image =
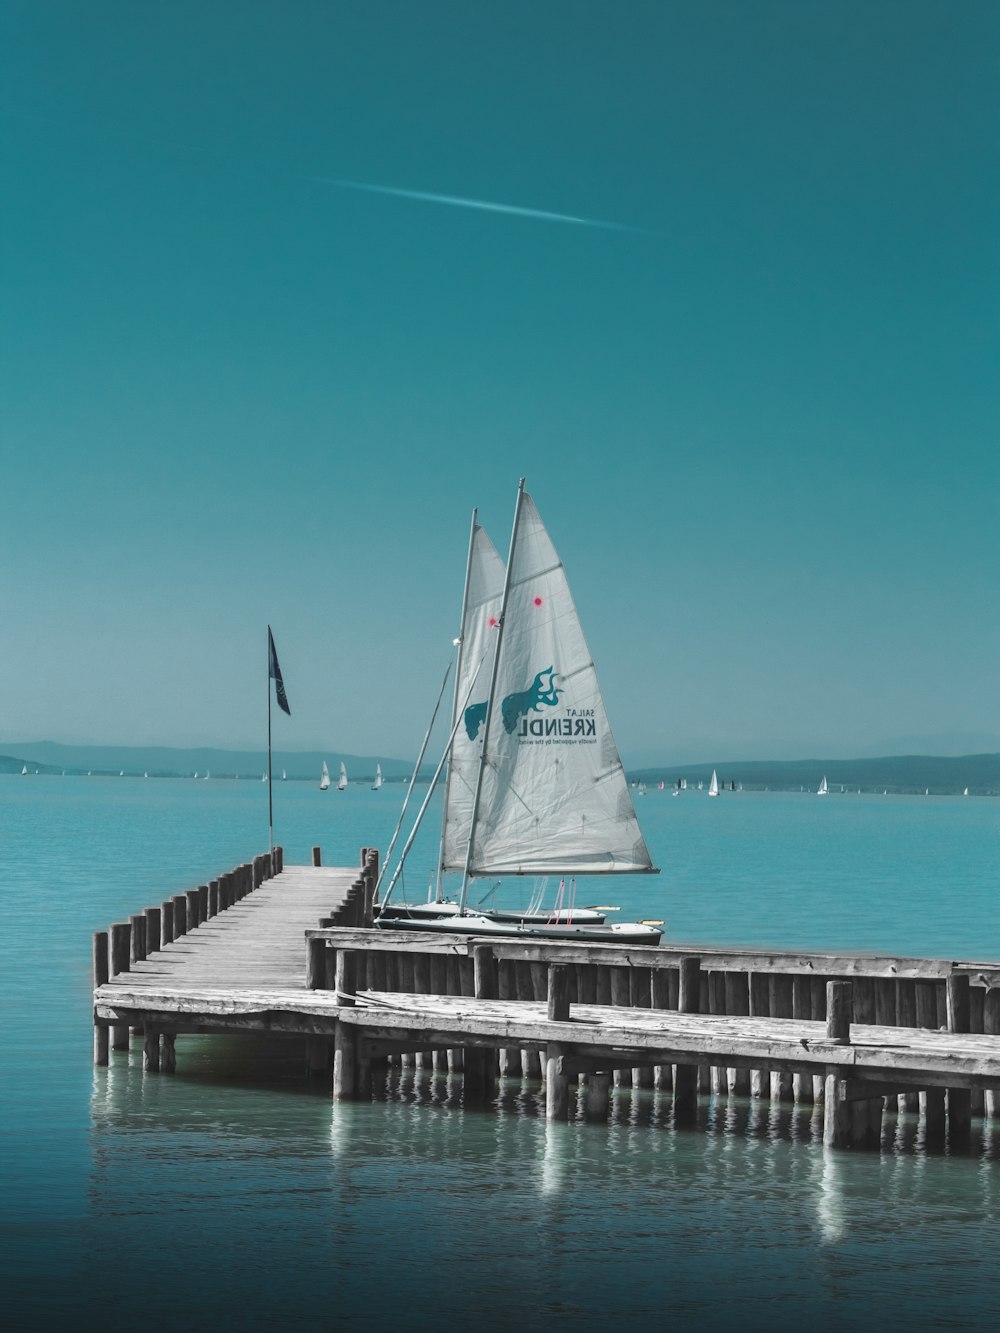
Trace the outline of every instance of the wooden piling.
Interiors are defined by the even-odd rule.
[[[337,1100],[347,1100],[353,1098],[356,1091],[357,1039],[355,1029],[343,1022],[338,1022],[335,1029],[334,1054],[333,1097]],[[339,948],[337,952],[336,979],[335,985],[337,1006],[354,1007],[355,1001],[356,951]]]
[[[132,928],[129,922],[113,924],[110,929],[110,975],[113,977],[130,971],[131,955],[131,938]],[[111,1045],[113,1050],[129,1050],[129,1026],[125,1024],[114,1024],[112,1028],[112,1038]]]
[[[768,978],[770,1015],[774,1017],[789,1019],[793,1017],[793,980],[790,975],[779,973],[771,973]],[[772,1071],[770,1079],[771,1089],[771,1097],[773,1101],[792,1102],[792,1075],[785,1071]]]
[[[584,1117],[588,1123],[600,1123],[607,1120],[609,1110],[611,1079],[610,1071],[588,1073],[584,1077]]]
[[[314,867],[318,867],[322,865],[321,856],[321,846],[312,846],[312,864]]]
[[[130,964],[145,960],[146,954],[146,919],[144,913],[131,914],[129,919],[131,928],[130,941]]]
[[[566,1120],[568,1115],[569,1097],[569,1078],[562,1070],[561,1059],[565,1049],[558,1043],[549,1043],[546,1049],[546,1064],[545,1111],[546,1119],[550,1121]]]
[[[948,1143],[951,1148],[967,1146],[971,1135],[971,1094],[969,1088],[948,1088],[947,1093],[947,1127]],[[946,979],[946,995],[948,1030],[953,1033],[967,1033],[970,1029],[970,979],[968,974],[952,972]]]
[[[145,912],[146,930],[146,957],[160,950],[161,946],[161,907],[148,907]]]
[[[197,928],[200,923],[200,896],[197,888],[185,891],[185,895],[187,906],[187,930],[190,932]]]
[[[100,931],[93,934],[93,983],[95,989],[107,983],[109,979],[109,932]],[[109,1062],[109,1027],[105,1024],[94,1023],[94,1049],[93,1056],[95,1065],[106,1066]]]
[[[696,1118],[698,1097],[698,1074],[696,1064],[677,1064],[674,1070],[674,1090],[673,1103],[675,1124],[690,1123]],[[686,956],[679,959],[679,984],[678,1009],[680,1013],[700,1013],[700,959],[696,956]]]
[[[215,917],[218,913],[220,909],[219,900],[219,883],[218,879],[209,880],[209,906],[208,913],[210,917]]]
[[[174,940],[174,904],[172,899],[168,899],[161,904],[161,939],[162,947],[171,944]]]
[[[160,1072],[172,1074],[176,1071],[175,1033],[164,1031],[161,1033]]]
[[[727,1014],[744,1016],[749,1015],[749,984],[747,972],[728,971],[724,974],[725,1002],[725,1010]],[[746,1068],[730,1068],[728,1072],[728,1087],[731,1094],[747,1097],[750,1093],[750,1070]]]
[[[161,1036],[158,1029],[147,1026],[144,1033],[144,1071],[149,1072],[160,1072],[160,1054]]]
[[[811,1020],[812,1004],[811,979],[808,975],[802,974],[793,976],[792,989],[792,1013],[794,1018],[799,1019]],[[812,1074],[807,1072],[797,1072],[792,1076],[792,1097],[795,1104],[812,1104],[814,1100]]]
[[[984,1004],[983,1027],[984,1033],[992,1035],[1000,1035],[1000,986],[994,985],[985,991]],[[989,1118],[994,1119],[1000,1116],[1000,1092],[992,1090],[986,1090],[984,1097],[984,1115]]]
[[[327,943],[323,937],[310,937],[307,941],[307,961],[306,984],[307,989],[317,990],[326,988],[326,965]]]
[[[852,1017],[853,987],[850,981],[828,981],[827,986],[827,1007],[826,1034],[828,1042],[838,1045],[849,1045]]]
[[[497,976],[498,998],[502,1000],[517,999],[516,966],[514,960],[502,959],[498,963]],[[521,1049],[517,1047],[505,1047],[499,1051],[499,1071],[502,1076],[519,1079],[522,1075]]]
[[[187,933],[188,926],[187,907],[187,899],[184,893],[174,895],[173,900],[174,911],[173,916],[173,933],[175,942]]]

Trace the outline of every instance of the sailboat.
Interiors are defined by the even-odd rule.
[[[211,775],[210,776],[210,771],[207,770],[205,775],[204,776],[203,780],[209,780]]]
[[[963,796],[968,797],[969,793],[969,788],[965,787],[963,791]]]
[[[322,769],[319,787],[320,791],[325,791],[330,788],[331,781],[327,763],[324,759],[322,763]]]
[[[719,793],[719,785],[716,772],[714,769],[713,772],[708,791],[709,796],[717,796]]]
[[[285,769],[283,767],[281,774],[281,780],[283,781],[287,780],[287,774]]]
[[[824,795],[828,794],[828,786],[825,774],[822,778],[817,791],[817,795]]]
[[[28,769],[26,763],[22,768],[22,775],[28,775]]]
[[[379,762],[376,767],[375,777],[371,789],[378,792],[381,788],[383,779]]]
[[[337,790],[341,792],[347,788],[348,784],[348,779],[345,765],[342,761],[340,764],[340,772],[337,785]]]
[[[387,911],[377,919],[387,927],[491,935],[655,944],[661,937],[660,923],[584,924],[579,913],[557,908],[557,913],[469,912],[466,903],[471,879],[559,876],[564,888],[579,875],[656,873],[637,821],[627,780],[607,720],[600,688],[560,559],[522,482],[519,491],[507,568],[474,517],[467,572],[445,796],[440,864],[442,873],[463,875],[458,909],[436,920],[417,913],[395,919]],[[489,687],[479,682],[483,667],[489,667]]]

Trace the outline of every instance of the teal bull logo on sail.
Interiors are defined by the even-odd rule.
[[[532,711],[539,711],[544,706],[552,707],[556,705],[563,691],[554,686],[555,668],[551,666],[537,674],[527,690],[514,692],[504,698],[501,705],[501,714],[505,731],[511,735],[517,730],[519,721]],[[484,702],[469,707],[465,710],[464,719],[467,734],[470,740],[475,740],[486,717],[488,703]],[[535,727],[536,721],[521,723],[521,735],[530,734],[525,729],[528,725]]]

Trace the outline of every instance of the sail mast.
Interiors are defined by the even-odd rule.
[[[457,649],[452,719],[453,725],[458,714],[459,700],[465,644],[465,628],[468,610],[468,601],[479,507],[475,507],[472,512],[459,634],[455,642]],[[452,777],[452,767],[449,750],[449,761],[445,776],[442,812],[442,824],[436,883],[435,898],[439,903],[442,899],[445,851],[446,822],[449,805],[448,801]]]
[[[477,820],[481,798],[491,726],[494,710],[494,698],[499,670],[506,613],[509,599],[514,555],[526,479],[522,476],[519,482],[497,629],[497,639],[492,668],[481,749],[471,816],[470,832],[460,898],[459,915],[465,915]]]

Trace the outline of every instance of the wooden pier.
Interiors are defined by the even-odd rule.
[[[973,1115],[1000,1114],[1000,964],[830,954],[572,944],[374,930],[371,925],[378,856],[366,847],[359,868],[325,869],[315,849],[312,867],[284,867],[280,849],[95,936],[95,1060],[107,1063],[109,1045],[127,1048],[130,1032],[142,1031],[148,1072],[175,1068],[175,1036],[185,1033],[268,1032],[305,1038],[310,1070],[330,1077],[336,1098],[370,1097],[375,1076],[391,1062],[462,1073],[468,1103],[491,1098],[498,1077],[543,1077],[548,1118],[605,1119],[613,1085],[651,1086],[671,1095],[676,1124],[692,1121],[699,1093],[768,1097],[777,1102],[822,1103],[824,1139],[830,1146],[878,1146],[884,1110],[920,1111],[928,1146],[966,1143]]]

